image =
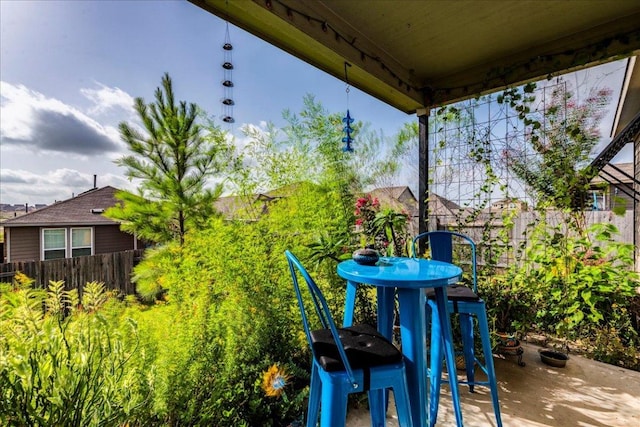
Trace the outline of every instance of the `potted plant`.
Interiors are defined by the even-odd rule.
[[[528,289],[516,274],[508,272],[503,275],[497,275],[481,278],[479,282],[479,292],[486,303],[488,316],[495,332],[494,337],[494,345],[515,346],[515,341],[524,336],[534,322],[535,310]]]

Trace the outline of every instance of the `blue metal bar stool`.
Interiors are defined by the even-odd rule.
[[[433,231],[420,234],[413,239],[413,255],[418,254],[418,242],[425,239],[432,259],[451,263],[453,259],[454,247],[454,239],[461,239],[461,243],[470,248],[470,258],[472,270],[472,288],[460,284],[449,287],[447,291],[449,308],[449,313],[458,313],[460,317],[460,324],[467,381],[457,381],[461,384],[467,384],[473,393],[475,385],[482,385],[490,388],[494,411],[498,427],[502,427],[492,350],[485,303],[477,294],[477,267],[476,246],[472,239],[463,234],[447,231]],[[442,345],[431,345],[429,378],[431,387],[429,408],[431,426],[435,425],[438,410],[440,385],[442,381]],[[440,333],[440,323],[435,302],[435,295],[432,290],[427,290],[427,320],[431,311],[431,337],[437,337]],[[477,320],[484,357],[484,364],[480,362],[474,353],[474,316]],[[479,381],[475,379],[475,366],[480,367],[487,376],[488,381]],[[460,401],[454,401],[454,406],[458,409]],[[455,381],[455,377],[448,380]]]
[[[402,354],[394,345],[370,325],[357,325],[338,329],[331,316],[325,299],[320,290],[296,257],[288,249],[285,253],[287,258],[300,310],[306,336],[310,346],[313,357],[309,400],[306,426],[316,427],[319,413],[321,427],[334,427],[345,426],[348,394],[368,391],[372,423],[372,427],[385,426],[385,405],[379,390],[393,389],[400,427],[411,427],[412,423],[405,367]],[[313,305],[321,329],[311,329],[306,305]],[[306,283],[310,296],[303,298],[298,279],[299,274]]]

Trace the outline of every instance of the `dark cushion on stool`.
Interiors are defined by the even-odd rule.
[[[339,328],[338,332],[344,348],[347,358],[353,369],[362,369],[399,362],[402,360],[402,353],[373,327],[366,324],[362,324],[344,328]],[[321,329],[310,332],[313,349],[317,360],[324,370],[331,372],[344,370],[345,368],[340,358],[336,344],[329,329]]]
[[[480,297],[474,293],[472,289],[466,286],[462,285],[453,285],[448,287],[447,288],[447,292],[448,300],[453,301],[479,301]],[[432,288],[426,288],[426,294],[427,298],[431,299],[435,299],[435,290]]]

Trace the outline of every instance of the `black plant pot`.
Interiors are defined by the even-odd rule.
[[[565,367],[569,357],[567,354],[551,350],[541,350],[539,352],[542,362],[550,366],[557,367]]]
[[[379,260],[379,256],[378,252],[372,249],[364,248],[366,249],[359,249],[353,252],[352,257],[355,262],[362,265],[368,265],[372,266],[376,264]]]

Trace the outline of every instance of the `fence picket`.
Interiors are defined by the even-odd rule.
[[[24,262],[24,261],[0,264],[0,281],[11,281],[16,272],[21,272],[34,280],[34,288],[46,288],[50,281],[64,280],[66,289],[78,289],[80,293],[83,286],[88,282],[95,281],[105,283],[105,288],[117,290],[122,293],[131,294],[135,293],[135,288],[131,282],[131,275],[133,267],[142,256],[144,250],[132,250],[121,252],[52,260]]]

